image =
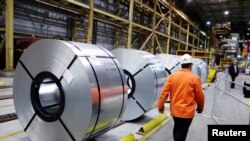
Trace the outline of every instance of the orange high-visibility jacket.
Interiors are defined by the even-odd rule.
[[[170,111],[172,116],[174,117],[189,118],[193,118],[195,113],[196,107],[196,103],[198,107],[202,112],[204,105],[204,96],[201,82],[198,76],[192,73],[190,70],[186,69],[181,69],[181,70],[170,75],[165,83],[158,101],[158,107],[159,111],[164,109],[164,104],[170,93]]]

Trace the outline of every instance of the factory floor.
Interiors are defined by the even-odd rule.
[[[216,93],[217,89],[215,88],[216,84],[214,83],[205,83],[203,85],[205,93],[205,108],[202,114],[196,114],[193,120],[188,133],[186,141],[207,141],[208,132],[207,131],[207,125],[213,125],[218,124],[218,120],[214,119],[214,115],[218,116],[218,112],[220,113],[219,117],[219,121],[223,124],[249,124],[250,108],[250,99],[243,97],[242,87],[237,85],[235,89],[227,88],[230,96],[221,95],[220,99],[221,104],[218,105],[218,97],[216,97]],[[161,128],[155,132],[151,133],[150,136],[145,137],[137,133],[140,127],[159,115],[158,110],[154,107],[149,111],[142,117],[133,121],[126,122],[100,135],[95,138],[96,141],[118,141],[130,133],[134,135],[137,140],[160,141],[173,141],[173,136],[172,132],[174,123],[172,118],[169,113],[169,103],[165,104],[166,113],[168,117],[164,124]],[[19,122],[18,119],[15,119],[0,123],[0,140],[9,141],[30,141],[29,137],[27,136]],[[15,113],[15,110],[13,100],[11,96],[13,92],[11,87],[5,87],[0,89],[0,97],[9,96],[0,100],[0,117],[4,115]],[[240,74],[236,79],[236,83],[242,84],[246,80],[250,80],[250,75]],[[0,82],[4,82],[6,86],[7,85],[13,85],[13,78],[8,78],[0,77]],[[223,109],[223,112],[218,111]],[[236,114],[232,112],[238,112]],[[231,80],[229,77],[227,79]],[[218,107],[213,107],[216,105]]]

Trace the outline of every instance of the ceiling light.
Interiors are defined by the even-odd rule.
[[[249,37],[250,33],[247,33],[247,37],[248,35]]]
[[[212,23],[209,21],[207,21],[206,24],[209,25]]]
[[[225,12],[224,10],[224,15],[228,15],[229,13],[229,11],[227,9]]]
[[[250,28],[247,29],[250,30]]]

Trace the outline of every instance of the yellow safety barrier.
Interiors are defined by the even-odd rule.
[[[136,141],[134,134],[131,133],[127,135],[120,140],[121,141]]]
[[[6,84],[4,82],[0,81],[0,86],[4,86]]]
[[[0,140],[4,140],[12,137],[23,133],[25,132],[23,130],[19,130],[19,131],[14,132],[1,136],[0,135]]]
[[[162,127],[163,127],[163,125],[169,120],[166,120],[161,123],[156,127],[149,132],[141,138],[136,141],[145,141],[157,131]]]
[[[206,81],[208,83],[210,83],[215,79],[216,75],[216,70],[214,69],[209,69],[208,77]]]
[[[108,119],[108,120],[98,123],[96,126],[92,126],[87,129],[87,133],[90,133],[93,129],[95,127],[96,130],[101,129],[111,124],[113,120],[114,119]]]
[[[0,105],[0,109],[3,108],[10,107],[11,106],[15,106],[13,104],[10,104],[6,105]]]
[[[139,129],[138,134],[143,135],[147,134],[149,132],[155,128],[159,125],[164,121],[167,119],[167,115],[165,114],[161,114],[154,119],[144,125]]]

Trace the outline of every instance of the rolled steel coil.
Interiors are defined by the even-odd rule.
[[[208,67],[207,63],[206,63],[201,59],[197,58],[193,58],[194,63],[197,64],[200,69],[201,76],[200,76],[202,83],[205,83],[206,79],[207,79],[209,70]]]
[[[182,56],[167,54],[159,54],[155,55],[160,59],[162,63],[166,70],[168,70],[172,73],[173,73],[180,70],[181,69],[180,58]],[[192,73],[193,73],[199,76],[202,83],[204,83],[208,75],[208,68],[206,63],[202,60],[197,58],[193,58]]]
[[[156,54],[157,58],[159,58],[166,70],[167,70],[172,73],[173,73],[180,70],[181,68],[180,60],[180,56],[169,54],[157,54],[157,56]]]
[[[125,76],[121,67],[115,57],[108,51],[100,46],[82,43],[64,41],[58,40],[44,39],[31,44],[21,57],[17,65],[14,78],[14,103],[19,120],[32,141],[81,141],[92,137],[113,127],[120,118],[122,116],[127,97],[127,86],[125,82]]]
[[[152,54],[145,51],[136,50],[132,49],[116,49],[111,51],[121,64],[126,76],[126,81],[129,88],[128,101],[122,119],[126,121],[135,119],[142,116],[144,114],[153,106],[158,98],[166,78],[168,74],[165,69],[157,58]]]

